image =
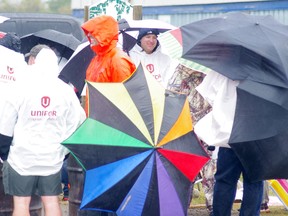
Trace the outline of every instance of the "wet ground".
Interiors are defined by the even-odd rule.
[[[198,206],[194,207],[191,207],[188,211],[188,216],[209,216],[209,212],[207,210],[204,206]],[[67,202],[62,202],[61,200],[61,206],[63,215],[61,216],[69,216],[69,203]],[[233,210],[231,216],[238,216],[239,214],[240,213],[236,210]]]
[[[207,210],[205,206],[200,204],[201,205],[190,206],[189,210],[188,211],[188,216],[209,216],[209,212]],[[67,201],[60,201],[63,215],[61,216],[69,216],[69,202]],[[283,205],[280,201],[276,196],[269,196],[269,205],[283,207]],[[240,213],[236,210],[238,209],[240,204],[236,204],[235,203],[234,208],[231,213],[231,216],[238,216],[239,214]],[[61,200],[61,197],[60,198]]]

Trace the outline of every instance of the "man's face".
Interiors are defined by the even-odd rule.
[[[98,42],[94,36],[90,33],[88,33],[87,36],[90,42],[90,46],[92,46],[90,47],[98,45]]]
[[[157,36],[154,34],[149,34],[142,37],[142,38],[140,42],[141,42],[141,46],[144,51],[148,54],[151,54],[153,51],[157,44]]]

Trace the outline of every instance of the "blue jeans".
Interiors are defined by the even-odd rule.
[[[243,195],[241,207],[239,216],[260,216],[260,208],[262,200],[263,190],[263,181],[252,183],[248,180],[245,172],[243,167],[241,163],[235,154],[232,149],[228,148],[220,147],[219,149],[217,163],[217,170],[215,176],[216,183],[214,187],[213,206],[213,216],[230,216],[237,189],[237,183],[239,178],[242,172],[243,178]]]
[[[68,197],[69,195],[69,185],[68,187],[69,183],[68,177],[67,166],[67,160],[64,160],[61,171],[61,181],[64,185],[63,189],[64,197]]]

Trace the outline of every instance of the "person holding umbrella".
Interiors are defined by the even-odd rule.
[[[236,106],[237,97],[236,88],[239,84],[239,81],[232,80],[218,73],[211,70],[206,76],[201,84],[195,89],[212,105],[212,111],[198,121],[194,128],[198,137],[209,145],[214,146],[219,146],[216,171],[215,176],[215,182],[213,198],[213,216],[230,216],[236,193],[238,180],[241,174],[243,175],[243,197],[240,212],[240,216],[259,216],[263,192],[263,181],[251,181],[241,162],[233,150],[228,143],[232,129]]]
[[[121,82],[128,78],[136,69],[135,65],[129,57],[122,51],[117,47],[118,35],[119,30],[117,21],[111,16],[105,15],[101,15],[103,16],[98,16],[89,20],[82,25],[82,28],[90,43],[90,48],[97,54],[91,61],[86,71],[86,80],[94,82]],[[87,114],[88,112],[88,95],[86,95],[86,99],[85,108]]]

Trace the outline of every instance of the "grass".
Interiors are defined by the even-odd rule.
[[[201,186],[201,184],[197,184],[194,188],[199,189],[199,196],[194,196],[190,205],[190,207],[200,207],[205,208],[205,198],[203,190]],[[271,213],[262,213],[261,216],[267,215],[272,216],[288,216],[288,212],[285,208],[284,206],[269,206],[270,212]],[[234,203],[233,208],[235,210],[239,209],[241,204],[242,203]],[[270,189],[269,194],[274,196],[276,196],[275,195]]]

